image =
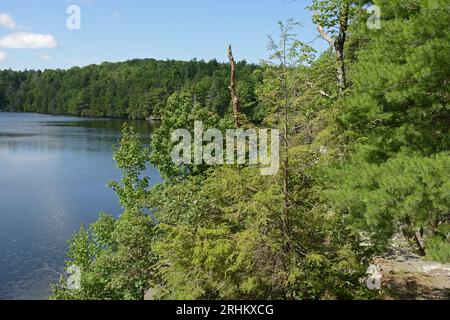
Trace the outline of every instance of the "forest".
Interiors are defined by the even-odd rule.
[[[228,104],[229,96],[227,78],[228,66],[215,60],[207,62],[194,60],[187,62],[170,60],[162,61],[151,59],[133,60],[121,63],[104,63],[81,68],[75,67],[68,70],[23,71],[19,72],[8,70],[0,71],[0,111],[29,112],[64,115],[142,119],[152,116],[157,117],[171,95],[185,88],[190,88],[200,102],[219,114],[223,115]],[[240,94],[249,111],[256,114],[255,99],[252,95],[254,87],[259,80],[253,73],[258,67],[242,61],[238,66],[240,80],[244,83],[240,87]]]
[[[315,0],[309,10],[323,40],[329,43],[330,49],[321,54],[297,38],[302,26],[293,19],[279,24],[279,33],[268,40],[270,59],[256,66],[243,62],[230,65],[216,62],[134,61],[60,71],[1,72],[0,98],[9,110],[83,115],[140,118],[155,114],[161,117],[161,125],[152,135],[150,146],[143,145],[132,127],[124,126],[122,142],[116,148],[114,158],[122,173],[122,180],[109,183],[120,199],[124,211],[118,218],[102,212],[95,224],[81,227],[68,244],[67,267],[78,266],[81,271],[81,285],[79,289],[68,288],[66,276],[53,286],[53,299],[161,299],[377,299],[386,292],[370,290],[361,281],[374,257],[387,252],[394,235],[402,234],[415,252],[434,261],[450,262],[450,106],[450,36],[449,1],[403,0],[374,0],[382,10],[381,28],[369,29],[367,22],[371,15],[366,9],[371,1]],[[176,165],[170,160],[171,132],[177,128],[192,128],[198,119],[211,128],[278,128],[281,133],[281,169],[276,176],[262,176],[258,168],[249,164],[220,166]],[[159,169],[166,182],[152,187],[142,174],[149,162]],[[236,91],[230,83],[230,69],[237,74]]]

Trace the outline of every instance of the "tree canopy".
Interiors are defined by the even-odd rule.
[[[10,70],[0,71],[0,111],[31,112],[65,115],[143,119],[152,115],[159,116],[171,94],[188,87],[195,94],[197,101],[222,116],[228,108],[229,98],[227,79],[229,72],[227,65],[213,60],[208,62],[193,60],[188,62],[171,60],[159,61],[152,59],[145,59],[116,63],[104,63],[81,68],[77,67],[67,70],[24,71],[18,72]],[[242,61],[238,63],[239,73],[238,81],[242,82],[240,91],[245,111],[253,113],[256,102],[250,91],[259,80],[252,74],[259,67]]]

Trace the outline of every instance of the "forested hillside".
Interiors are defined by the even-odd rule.
[[[276,176],[262,176],[258,167],[247,164],[209,167],[201,165],[179,166],[171,161],[169,153],[174,145],[169,135],[176,128],[193,129],[195,120],[203,120],[206,126],[220,129],[233,128],[236,124],[227,92],[223,92],[225,110],[210,105],[211,99],[199,99],[196,80],[174,92],[161,108],[162,124],[152,137],[150,151],[140,146],[138,137],[130,127],[125,126],[123,139],[115,154],[117,165],[123,172],[123,181],[110,184],[118,195],[124,210],[119,219],[103,213],[97,222],[75,234],[69,245],[67,266],[75,265],[81,268],[81,289],[70,290],[64,277],[54,287],[53,299],[143,299],[146,293],[155,299],[365,299],[378,297],[384,291],[369,290],[361,280],[374,256],[385,252],[395,234],[403,234],[413,251],[434,261],[450,262],[450,109],[449,105],[450,77],[450,36],[449,1],[401,0],[375,0],[383,12],[381,29],[368,29],[367,22],[369,15],[362,5],[370,1],[332,0],[314,0],[310,12],[324,41],[329,41],[330,50],[320,55],[297,38],[302,28],[292,20],[279,24],[280,33],[269,40],[270,61],[257,68],[240,64],[236,66],[237,73],[252,81],[237,82],[238,95],[246,108],[259,108],[263,122],[256,121],[246,112],[240,115],[242,128],[278,128],[281,133],[281,169]],[[140,175],[149,162],[158,167],[165,179],[165,183],[150,188],[148,179]],[[224,65],[214,65],[222,71],[213,77],[224,91],[230,80]]]
[[[151,115],[157,116],[165,105],[169,96],[182,88],[190,88],[195,94],[197,100],[219,114],[223,114],[228,105],[229,97],[228,85],[229,69],[227,65],[214,60],[207,62],[194,60],[187,62],[170,60],[166,61],[158,61],[151,59],[137,60],[120,63],[104,63],[100,65],[92,65],[82,68],[77,67],[67,70],[55,70],[15,72],[10,70],[0,71],[0,111],[33,112],[63,115],[71,115],[97,117],[113,117],[143,119]],[[248,106],[248,110],[255,110],[255,101],[250,95],[257,79],[250,77],[257,66],[242,62],[238,64],[240,69],[239,78],[243,83],[240,87],[242,96]]]

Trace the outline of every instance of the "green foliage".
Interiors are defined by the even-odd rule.
[[[434,235],[428,238],[425,244],[427,257],[431,260],[437,261],[445,263],[450,263],[450,223],[446,222],[447,223],[442,223],[437,226],[433,231]]]
[[[97,222],[91,225],[87,231],[83,226],[74,236],[69,244],[67,267],[78,266],[81,270],[81,288],[76,290],[67,288],[67,277],[62,277],[59,284],[53,286],[53,292],[52,299],[143,299],[145,294],[155,280],[154,266],[156,262],[156,256],[152,249],[155,233],[155,223],[152,217],[141,212],[143,199],[147,192],[148,178],[140,178],[142,172],[148,159],[148,151],[140,148],[139,139],[133,128],[125,125],[123,131],[123,137],[114,156],[118,167],[123,171],[122,184],[112,182],[112,186],[117,193],[124,208],[124,213],[117,220],[106,214],[101,214]]]
[[[92,262],[95,247],[93,245],[90,241],[89,232],[82,226],[78,232],[74,234],[72,241],[69,242],[67,255],[71,262],[73,264],[77,266],[82,270],[88,270]]]
[[[67,262],[67,266],[81,266],[81,289],[68,289],[67,284],[67,278],[63,276],[58,284],[53,286],[53,294],[51,298],[56,300],[65,299],[79,299],[84,300],[109,299],[142,300],[145,294],[155,280],[155,273],[154,268],[156,257],[151,249],[154,236],[154,223],[150,217],[142,214],[130,213],[124,213],[118,220],[103,214],[98,221],[89,228],[89,232],[83,229],[81,233],[75,235],[71,241],[68,256],[71,260]]]
[[[152,134],[151,149],[151,161],[160,171],[165,178],[171,178],[193,174],[198,174],[204,172],[207,168],[203,165],[187,165],[179,166],[173,163],[171,157],[171,152],[178,141],[174,142],[171,141],[173,131],[177,129],[187,129],[191,134],[193,139],[194,125],[194,121],[202,121],[205,130],[209,128],[223,129],[230,128],[231,122],[231,117],[221,118],[216,112],[210,111],[198,102],[195,95],[191,91],[187,90],[179,93],[175,93],[170,97],[166,106],[162,111],[162,121],[160,127]]]
[[[351,250],[352,246],[344,237],[339,240],[337,230],[345,232],[345,227],[332,216],[325,217],[317,210],[299,207],[294,210],[289,220],[291,231],[287,238],[282,232],[283,220],[283,196],[278,177],[262,177],[258,170],[249,168],[244,169],[223,168],[212,171],[206,180],[195,177],[181,183],[159,186],[157,192],[157,201],[151,199],[157,216],[161,223],[158,227],[159,238],[154,247],[160,258],[158,269],[162,282],[157,291],[157,297],[161,299],[275,299],[298,298],[314,299],[327,298],[350,298],[366,292],[359,284],[359,277],[363,275],[365,269],[360,256]],[[184,190],[189,190],[188,195],[180,194]],[[313,262],[313,257],[320,257],[319,261]]]
[[[450,263],[450,242],[448,239],[438,236],[434,236],[427,239],[426,244],[426,248],[427,256],[430,260],[445,263]]]
[[[435,229],[450,220],[449,186],[449,110],[448,98],[450,70],[445,66],[449,60],[450,39],[447,31],[449,27],[448,10],[429,9],[425,1],[374,1],[383,11],[382,29],[369,33],[369,41],[358,54],[358,63],[353,67],[352,76],[354,84],[352,91],[345,100],[342,114],[339,118],[347,135],[352,137],[351,154],[348,160],[331,173],[322,177],[330,190],[328,194],[342,214],[349,215],[349,223],[361,231],[368,232],[376,243],[388,242],[392,234],[400,229],[410,235],[417,231],[434,240],[428,240],[434,252],[440,246],[436,245]],[[367,32],[362,26],[358,32]]]
[[[121,184],[117,182],[111,182],[110,186],[117,194],[123,207],[127,210],[135,210],[139,208],[139,202],[145,194],[149,184],[149,177],[140,177],[140,174],[146,169],[146,165],[149,159],[149,150],[141,147],[139,135],[135,133],[134,128],[124,124],[123,129],[123,136],[119,148],[115,151],[114,158],[119,169],[121,169],[123,174]]]
[[[331,36],[335,36],[337,31],[336,27],[341,23],[340,19],[342,18],[341,13],[345,7],[350,6],[353,12],[356,12],[355,4],[363,1],[347,0],[313,0],[311,5],[307,8],[314,12],[313,18],[313,22],[323,27]]]
[[[370,164],[355,158],[351,164],[346,164],[339,170],[340,180],[331,179],[339,184],[327,193],[335,202],[338,207],[349,215],[348,223],[353,225],[359,230],[370,232],[372,238],[382,243],[388,241],[399,226],[410,231],[424,229],[429,236],[433,235],[437,227],[448,220],[448,209],[450,205],[449,183],[450,179],[450,158],[448,153],[442,153],[429,158],[400,154],[379,165]],[[327,175],[322,178],[327,179]]]
[[[146,59],[115,63],[103,63],[99,65],[92,65],[82,68],[77,67],[67,70],[23,71],[17,72],[10,70],[0,71],[0,111],[33,112],[98,117],[112,117],[138,119],[144,119],[152,115],[158,116],[164,108],[168,98],[174,93],[187,88],[196,94],[199,101],[210,109],[222,115],[227,111],[230,101],[228,88],[229,68],[226,64],[212,60],[208,62],[194,60],[187,62],[170,60],[164,61],[159,61],[152,59]],[[258,78],[252,77],[253,72],[259,67],[242,61],[238,63],[239,72],[238,83],[242,86],[242,90],[253,87]],[[256,103],[250,93],[243,97],[243,103],[248,106],[252,106]],[[246,111],[251,112],[247,107]]]

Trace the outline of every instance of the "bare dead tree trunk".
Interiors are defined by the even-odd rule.
[[[346,35],[348,28],[349,19],[350,11],[350,5],[346,4],[341,9],[339,13],[339,31],[338,35],[336,39],[334,39],[328,35],[325,31],[322,26],[318,25],[317,29],[322,38],[329,43],[330,47],[334,49],[336,56],[336,74],[339,92],[342,93],[347,87],[347,81],[345,65],[345,57],[344,52],[346,40]]]
[[[241,124],[240,117],[240,104],[239,99],[236,93],[236,64],[235,60],[233,56],[231,45],[228,48],[227,54],[230,61],[231,75],[231,79],[229,88],[231,96],[233,113],[236,128],[240,128]]]

